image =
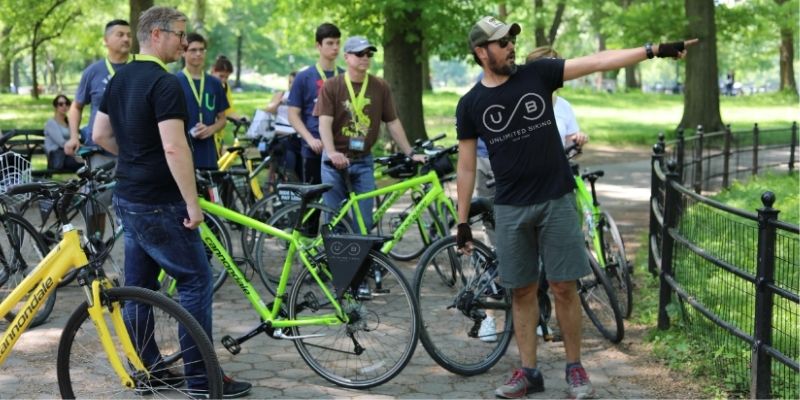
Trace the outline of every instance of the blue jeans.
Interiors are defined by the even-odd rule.
[[[212,334],[212,290],[211,269],[198,231],[185,228],[182,222],[187,216],[186,206],[183,201],[155,205],[129,202],[115,195],[112,200],[118,217],[124,227],[125,284],[155,290],[159,288],[158,276],[161,268],[176,280],[180,303],[201,325],[211,340]],[[148,339],[153,330],[153,325],[144,326],[143,322],[152,321],[152,310],[126,303],[124,317],[129,326],[138,320],[140,334],[134,339],[145,365],[158,368],[163,362],[156,342]],[[201,357],[192,339],[186,336],[182,325],[179,329],[181,346],[184,350],[183,359],[188,386],[194,388],[206,388],[207,383]]]
[[[351,160],[350,165],[347,169],[339,170],[324,163],[328,159],[327,154],[323,154],[322,160],[321,175],[322,183],[329,183],[334,186],[323,194],[323,200],[324,204],[336,210],[339,210],[344,200],[348,199],[348,189],[345,181],[345,177],[349,178],[352,189],[356,194],[359,194],[375,190],[373,157],[369,155],[363,158],[356,160]],[[365,225],[369,231],[372,229],[373,198],[360,200],[358,203]],[[360,232],[357,222],[353,213],[353,228],[354,232]],[[327,221],[331,220],[334,216],[327,216]]]

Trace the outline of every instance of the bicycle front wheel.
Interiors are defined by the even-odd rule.
[[[622,314],[619,308],[617,299],[614,293],[614,289],[610,281],[591,253],[587,251],[592,272],[578,280],[578,290],[581,303],[586,314],[604,337],[613,343],[618,343],[624,338],[624,328]]]
[[[616,295],[623,318],[629,318],[632,312],[633,305],[632,284],[630,267],[627,260],[622,237],[614,220],[607,211],[603,211],[599,227],[600,241],[602,245],[603,256],[605,261],[605,269]]]
[[[211,398],[222,398],[222,372],[212,344],[202,327],[181,305],[156,292],[136,287],[109,288],[105,293],[104,321],[93,321],[89,315],[87,302],[82,303],[67,321],[60,340],[57,359],[57,374],[60,393],[63,398],[139,398],[145,394],[157,394],[164,397],[181,398],[192,398],[192,393],[185,380],[191,381],[192,389],[207,389]],[[119,345],[120,332],[112,332],[112,339],[123,365],[136,384],[136,388],[128,388],[121,385],[119,376],[112,370],[100,341],[96,326],[97,322],[113,327],[108,309],[113,307],[120,307],[128,330],[121,334],[129,334],[142,360],[148,369],[146,374],[133,369]]]
[[[307,336],[294,342],[306,364],[325,379],[337,385],[349,388],[364,389],[385,383],[402,371],[414,353],[418,337],[418,309],[409,285],[401,273],[384,254],[371,250],[368,257],[371,272],[366,274],[365,285],[347,289],[339,302],[349,318],[349,323],[293,327],[291,335],[299,337]],[[334,307],[324,294],[322,289],[307,269],[302,270],[292,288],[289,301],[289,315],[291,319],[312,318],[335,313]],[[328,291],[336,294],[325,259],[323,255],[315,267]]]
[[[0,269],[0,299],[5,299],[45,257],[48,252],[47,247],[41,236],[30,223],[20,216],[12,213],[7,213],[0,218]],[[29,327],[34,327],[40,325],[47,319],[53,308],[56,297],[56,292],[54,289],[31,321]],[[25,303],[20,303],[3,317],[10,322],[13,320]]]
[[[503,289],[498,282],[496,257],[488,247],[477,241],[473,241],[474,248],[471,256],[457,250],[455,237],[450,236],[433,243],[420,258],[413,282],[419,304],[422,321],[420,340],[430,356],[441,366],[451,372],[467,376],[483,373],[492,367],[504,355],[513,334],[510,290]],[[494,330],[486,329],[480,329],[484,323],[494,326]]]

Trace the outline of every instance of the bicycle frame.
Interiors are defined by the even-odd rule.
[[[309,259],[308,247],[302,245],[300,231],[294,230],[291,234],[201,198],[199,202],[203,210],[218,217],[279,238],[289,243],[289,247],[280,277],[274,301],[271,309],[266,305],[255,288],[248,280],[237,264],[204,222],[200,226],[200,236],[205,246],[218,258],[225,268],[230,278],[233,278],[237,285],[243,292],[263,321],[269,324],[274,328],[286,328],[300,326],[333,325],[347,323],[349,319],[336,298],[328,289],[320,276]],[[336,313],[321,316],[296,319],[278,317],[284,300],[295,252],[303,264],[320,287],[327,299],[334,308]]]
[[[351,210],[354,211],[360,232],[364,235],[368,233],[358,201],[377,197],[383,195],[388,195],[373,214],[373,221],[379,221],[392,205],[408,191],[423,191],[419,189],[429,184],[428,189],[424,191],[425,195],[416,203],[409,214],[396,229],[391,239],[385,242],[381,248],[381,252],[385,254],[389,252],[414,222],[418,220],[422,214],[430,205],[435,204],[437,210],[447,209],[456,221],[457,215],[454,204],[447,197],[435,171],[431,171],[424,175],[416,177],[371,191],[359,194],[349,193],[349,198],[341,207],[337,215],[331,220],[330,225],[335,226],[343,220]],[[320,243],[321,236],[314,241],[315,246]],[[420,234],[427,235],[424,229]]]
[[[0,365],[2,365],[17,341],[26,330],[35,314],[48,297],[54,293],[59,282],[70,270],[83,267],[89,264],[86,254],[81,247],[78,231],[70,225],[65,224],[63,238],[15,289],[0,304],[0,315],[5,315],[28,294],[30,294],[24,306],[6,330],[0,342]],[[84,286],[89,304],[88,312],[97,329],[100,340],[110,364],[119,377],[123,387],[134,388],[136,384],[126,370],[118,354],[109,329],[104,316],[108,309],[101,299],[101,288],[112,288],[112,283],[108,279],[92,280],[91,288]],[[147,370],[139,357],[125,325],[119,304],[115,304],[110,312],[113,328],[121,339],[119,343],[129,363],[140,372],[149,377]]]
[[[258,182],[254,175],[252,163],[250,160],[245,160],[241,154],[237,151],[230,152],[227,152],[218,159],[218,167],[220,171],[225,171],[231,168],[237,159],[241,159],[249,174],[248,178],[252,192],[256,200],[260,200],[264,195]],[[239,138],[234,138],[233,146],[236,147],[240,146]]]
[[[588,230],[588,233],[591,238],[591,245],[597,255],[596,260],[601,267],[605,269],[605,257],[600,235],[598,231],[598,222],[602,216],[602,212],[593,192],[588,189],[580,174],[575,174],[577,208],[580,216],[585,219],[584,224]]]

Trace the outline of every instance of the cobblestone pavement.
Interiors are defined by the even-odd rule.
[[[214,333],[218,353],[226,372],[238,379],[252,382],[254,387],[251,398],[493,398],[494,388],[504,382],[520,361],[514,341],[499,363],[486,373],[471,377],[463,377],[452,374],[437,365],[427,354],[420,343],[409,365],[394,380],[364,392],[337,387],[321,378],[308,368],[290,341],[274,340],[262,334],[245,343],[240,354],[232,357],[219,343],[219,338],[227,334],[235,336],[248,332],[258,324],[258,318],[236,286],[227,281],[214,301]],[[75,285],[59,289],[56,307],[47,323],[26,333],[0,371],[0,398],[52,398],[58,395],[55,360],[61,328],[83,295]],[[665,379],[663,369],[641,360],[644,355],[636,353],[627,336],[621,345],[613,345],[603,339],[587,319],[584,323],[583,360],[600,397],[617,398],[683,397],[673,392],[665,393],[659,381]],[[592,159],[587,157],[581,163],[606,168],[606,175],[598,186],[602,202],[616,217],[630,249],[638,245],[638,236],[646,227],[649,184],[648,150],[636,150],[625,156],[617,156],[609,149],[607,157],[599,153]],[[546,391],[529,398],[561,398],[565,396],[563,349],[562,343],[544,343],[540,341],[539,365],[544,375]],[[405,263],[400,266],[409,280],[413,272],[413,264]],[[3,320],[0,330],[8,326]],[[259,281],[255,287],[263,289]]]

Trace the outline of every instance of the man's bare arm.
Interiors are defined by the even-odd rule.
[[[68,111],[67,116],[69,128],[70,138],[64,145],[64,150],[67,155],[74,156],[80,144],[79,137],[79,130],[82,114],[83,104],[77,101],[73,101]]]
[[[199,205],[195,177],[195,173],[192,154],[184,132],[184,124],[182,120],[176,119],[170,119],[158,123],[159,131],[167,163],[171,173],[187,206],[188,218],[183,225],[190,229],[195,229],[203,220],[203,215]]]
[[[107,151],[117,156],[119,150],[113,130],[111,125],[109,116],[101,111],[98,111],[95,117],[92,133],[92,140],[98,145]]]
[[[618,69],[633,65],[647,59],[647,54],[644,46],[635,48],[616,50],[607,50],[586,56],[565,60],[563,80],[566,81],[578,78],[593,73]],[[698,39],[693,39],[682,42],[686,48],[698,42]],[[652,45],[654,55],[659,55],[660,45]],[[686,49],[678,53],[674,58],[683,58],[686,53]]]

